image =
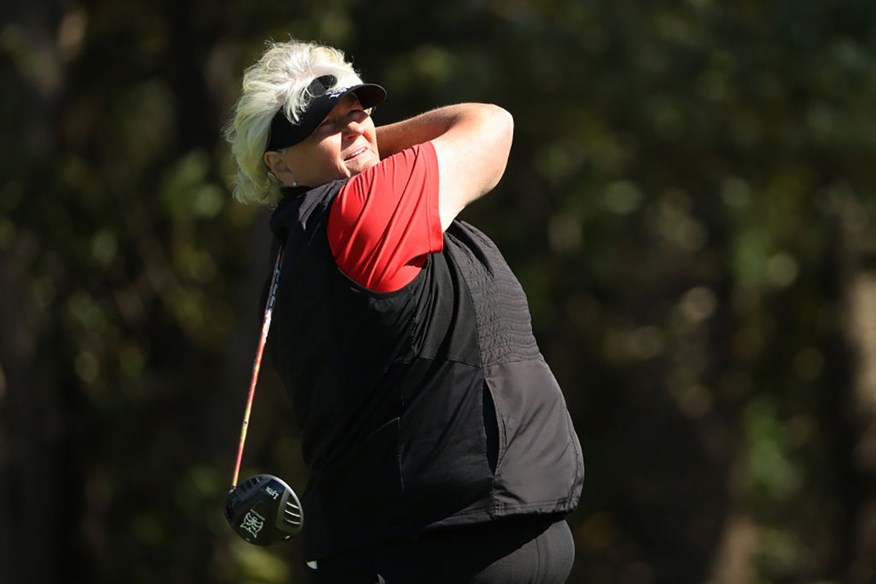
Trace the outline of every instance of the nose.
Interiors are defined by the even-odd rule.
[[[344,136],[360,136],[363,132],[362,126],[358,122],[352,121],[345,125],[344,132]]]
[[[360,111],[354,111],[349,114],[346,119],[346,123],[344,127],[344,134],[353,135],[357,136],[362,134],[364,130],[363,122],[367,119],[367,113]]]

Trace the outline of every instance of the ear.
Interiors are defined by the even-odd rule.
[[[294,186],[297,184],[291,170],[288,166],[279,152],[273,151],[269,151],[264,153],[264,161],[269,170],[283,186]]]

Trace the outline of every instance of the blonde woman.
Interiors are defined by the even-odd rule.
[[[301,499],[307,518],[301,541],[312,582],[363,583],[560,583],[570,574],[575,549],[565,515],[578,504],[583,477],[582,452],[560,389],[533,337],[525,294],[495,245],[481,232],[456,217],[460,211],[495,187],[505,171],[513,135],[513,117],[499,106],[471,103],[442,107],[398,123],[376,127],[369,113],[387,97],[383,87],[363,82],[340,50],[295,41],[271,44],[260,60],[245,72],[241,96],[226,134],[238,167],[235,195],[241,201],[275,204],[270,226],[275,240],[273,254],[284,251],[269,347],[276,367],[292,398],[310,479]]]

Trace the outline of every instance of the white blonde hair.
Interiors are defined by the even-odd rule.
[[[340,50],[314,43],[291,40],[287,42],[267,42],[268,48],[257,62],[245,70],[242,82],[242,93],[235,106],[233,115],[224,132],[237,167],[233,193],[237,200],[244,203],[272,203],[279,197],[279,186],[270,176],[264,159],[272,118],[282,108],[287,118],[296,123],[309,104],[309,95],[306,90],[314,78],[332,74],[337,78],[336,86],[343,87],[361,83],[361,79]]]

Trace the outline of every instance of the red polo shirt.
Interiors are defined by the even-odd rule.
[[[392,292],[403,288],[421,271],[428,254],[443,251],[443,241],[438,202],[438,186],[439,182],[437,156],[430,141],[386,158],[368,170],[351,178],[338,194],[330,211],[327,228],[328,240],[336,263],[347,276],[364,287],[377,292]]]

